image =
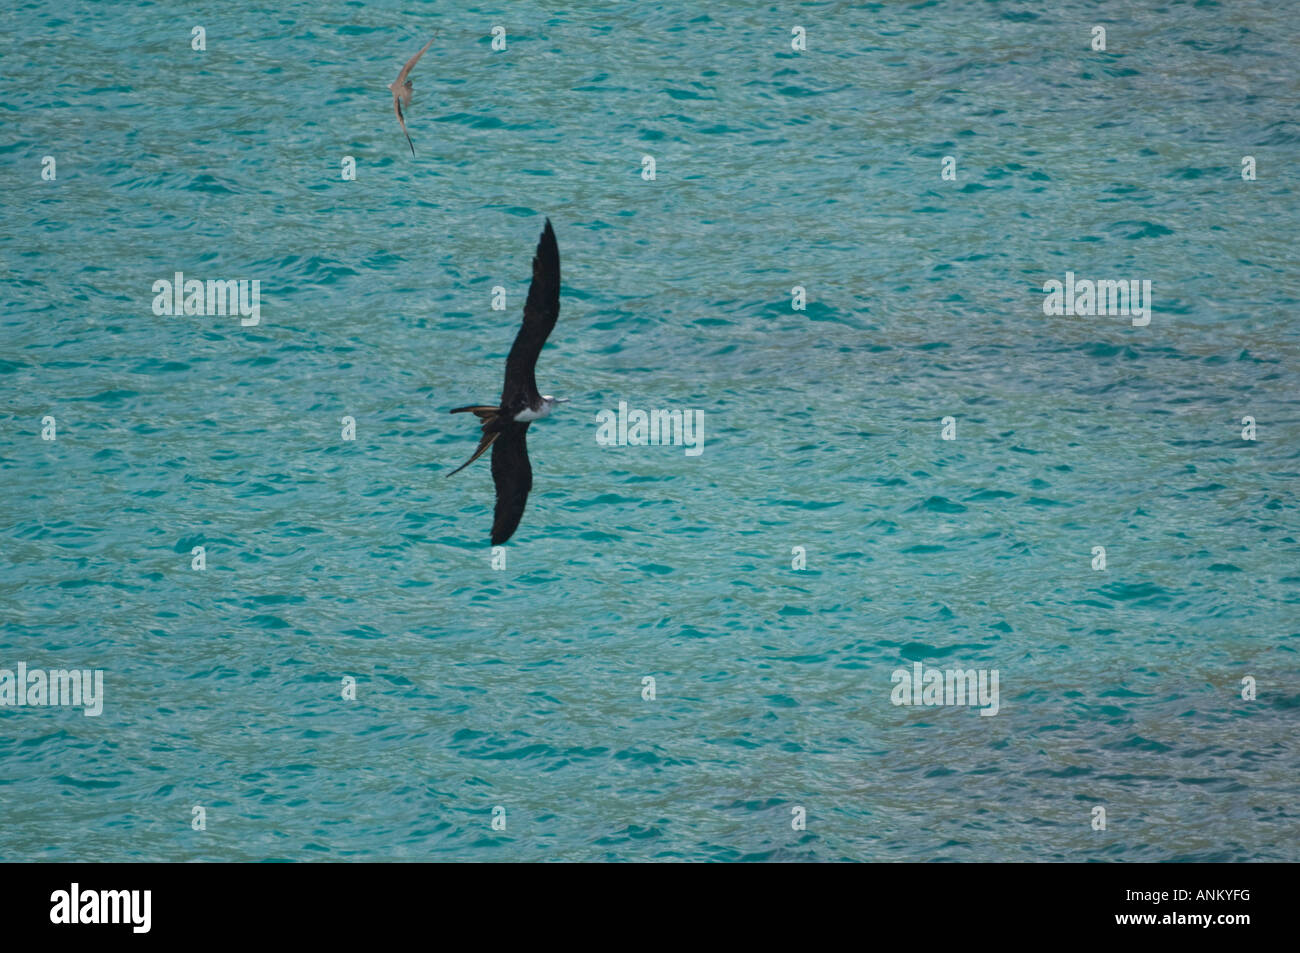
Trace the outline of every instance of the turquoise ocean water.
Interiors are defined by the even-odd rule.
[[[520,4],[463,8],[443,3],[18,3],[0,10],[0,667],[103,669],[103,714],[62,707],[0,707],[0,860],[1299,860],[1300,334],[1296,256],[1300,20],[1294,3]],[[560,320],[538,365],[539,385],[573,401],[529,432],[536,485],[499,570],[487,545],[493,494],[487,461],[445,480],[474,448],[476,430],[450,407],[496,399],[544,216],[558,234],[565,279]],[[914,665],[998,671],[1000,710],[894,706],[892,672]],[[1119,316],[1044,316],[1042,287],[1066,275],[1153,282],[1150,324]],[[704,411],[704,448],[598,445],[595,415],[617,405]],[[260,280],[261,320],[153,314],[154,281],[187,277]],[[439,37],[412,74],[411,157],[385,87],[435,29]]]

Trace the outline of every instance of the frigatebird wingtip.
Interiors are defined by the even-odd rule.
[[[545,220],[544,227],[538,242],[537,253],[549,269],[558,269],[559,256],[558,249],[558,242],[553,228],[548,216]]]

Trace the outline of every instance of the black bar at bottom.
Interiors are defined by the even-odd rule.
[[[846,928],[864,940],[983,942],[1016,937],[1040,939],[1164,938],[1180,944],[1196,937],[1219,944],[1280,934],[1291,918],[1282,910],[1294,872],[1288,865],[713,865],[649,866],[430,864],[185,864],[12,864],[1,867],[0,917],[7,938],[165,940],[340,941],[357,929],[372,937],[393,936],[443,923],[480,924],[499,940],[502,931],[562,930],[566,936],[632,937],[689,921],[733,936],[785,925],[796,931]]]

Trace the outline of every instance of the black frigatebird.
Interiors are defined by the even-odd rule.
[[[557,242],[551,224],[547,218],[533,261],[533,277],[525,304],[522,324],[507,358],[504,383],[500,405],[473,405],[452,409],[451,413],[472,412],[482,420],[482,438],[473,456],[448,476],[461,471],[492,446],[491,468],[496,490],[496,503],[490,539],[493,546],[506,542],[516,530],[523,514],[532,483],[532,472],[526,445],[526,433],[531,422],[551,415],[559,404],[568,400],[538,393],[534,373],[536,360],[558,318],[560,289],[560,266]]]

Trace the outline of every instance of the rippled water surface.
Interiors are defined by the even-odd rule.
[[[1298,860],[1300,354],[1296,252],[1300,20],[1288,3],[968,3],[864,4],[510,4],[508,10],[413,3],[40,3],[0,10],[0,668],[102,668],[105,710],[0,707],[0,859],[969,860]],[[530,431],[535,490],[500,570],[488,546],[493,491],[487,461],[445,480],[474,448],[474,425],[448,408],[496,398],[544,215],[554,222],[563,261],[563,312],[537,369],[542,389],[573,400]],[[892,705],[892,673],[915,664],[999,672],[1000,711]],[[153,283],[175,274],[260,280],[262,320],[153,314]],[[1065,276],[1152,281],[1153,318],[1044,316],[1042,284]],[[595,414],[618,405],[704,411],[704,449],[597,445]],[[413,72],[412,159],[385,86],[435,29],[439,37]],[[1107,26],[1107,51],[1090,49],[1092,25]],[[794,25],[807,29],[808,51],[790,49]]]

